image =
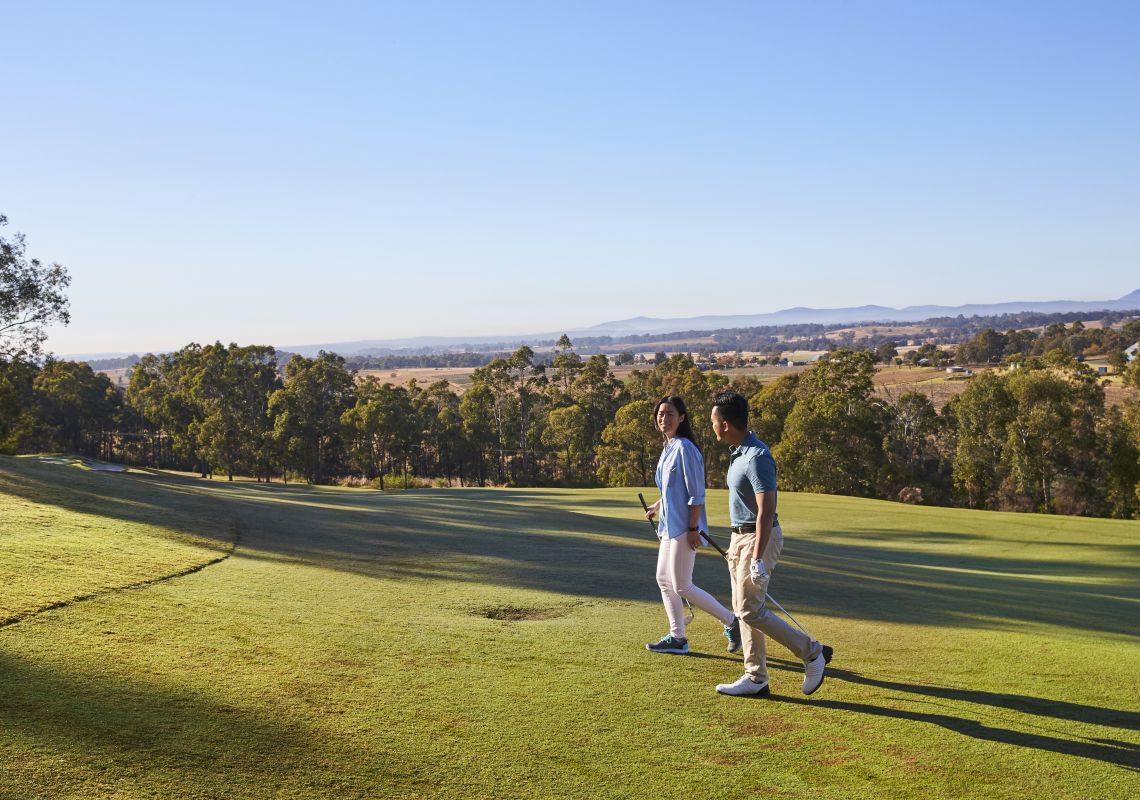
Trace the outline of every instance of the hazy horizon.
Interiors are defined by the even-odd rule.
[[[317,346],[328,346],[369,342],[398,342],[429,339],[451,340],[469,338],[469,343],[474,345],[486,340],[509,341],[525,338],[534,339],[541,337],[554,340],[563,334],[578,334],[608,322],[618,322],[643,318],[648,315],[638,315],[615,320],[566,327],[556,330],[543,330],[473,334],[442,335],[438,334],[413,334],[389,337],[366,337],[350,340],[324,338],[306,342],[295,341],[284,343],[273,342],[263,339],[233,342],[240,345],[268,344],[280,350],[305,349]],[[192,342],[188,341],[169,348],[137,348],[115,351],[63,353],[57,352],[53,354],[63,358],[86,359],[114,358],[149,353],[173,352]],[[1033,300],[1015,299],[994,301],[994,304],[1038,303],[1061,302],[1072,300],[1076,302],[1089,302],[1067,298],[1054,298],[1050,300]],[[686,318],[674,318],[680,323],[692,319],[726,316],[718,314],[704,314]],[[199,345],[220,341],[227,345],[230,341],[216,337],[196,341]],[[932,303],[915,303],[912,307],[922,307],[939,305]],[[1102,300],[1109,302],[1119,298],[1093,298],[1092,303]],[[682,332],[683,326],[679,325],[677,329],[669,332]],[[868,322],[871,320],[852,320],[850,322]],[[965,305],[971,306],[984,304],[969,303]],[[760,314],[772,312],[761,310]],[[1133,292],[1124,292],[1121,297]],[[593,335],[607,335],[601,332]],[[862,305],[881,305],[871,303]]]

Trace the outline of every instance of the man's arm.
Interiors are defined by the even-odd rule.
[[[762,554],[766,551],[771,535],[776,506],[776,491],[756,492],[757,514],[757,528],[752,557],[753,561],[761,560]]]

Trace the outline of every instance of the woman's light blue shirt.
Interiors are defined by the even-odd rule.
[[[676,436],[666,443],[658,462],[656,473],[656,483],[661,493],[660,520],[658,526],[658,537],[675,538],[687,532],[689,525],[689,506],[701,506],[698,525],[703,533],[709,531],[705,509],[705,481],[703,456],[694,443],[684,437]]]

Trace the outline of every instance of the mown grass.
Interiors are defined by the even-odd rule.
[[[837,652],[824,687],[810,699],[799,694],[800,667],[774,644],[769,652],[774,694],[768,701],[720,697],[712,686],[740,675],[739,658],[725,654],[718,624],[699,612],[692,629],[693,657],[653,656],[641,647],[666,629],[653,580],[655,550],[632,490],[428,490],[405,493],[223,482],[133,473],[104,475],[24,458],[0,460],[0,607],[22,620],[0,628],[0,798],[625,797],[1124,797],[1140,791],[1140,710],[1137,705],[1140,526],[1134,523],[938,509],[811,495],[781,495],[781,516],[789,542],[771,592]],[[698,559],[698,583],[726,597],[724,564],[709,552]],[[725,523],[724,492],[710,492],[712,523]],[[239,535],[233,555],[191,575],[159,580],[224,556]],[[91,598],[36,614],[37,609],[87,596]]]

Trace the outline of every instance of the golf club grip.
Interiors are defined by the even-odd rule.
[[[643,494],[639,492],[638,497],[645,512],[648,513],[649,509],[647,504],[644,499]],[[654,534],[656,538],[658,534],[657,529],[652,520],[646,517],[646,520]]]

